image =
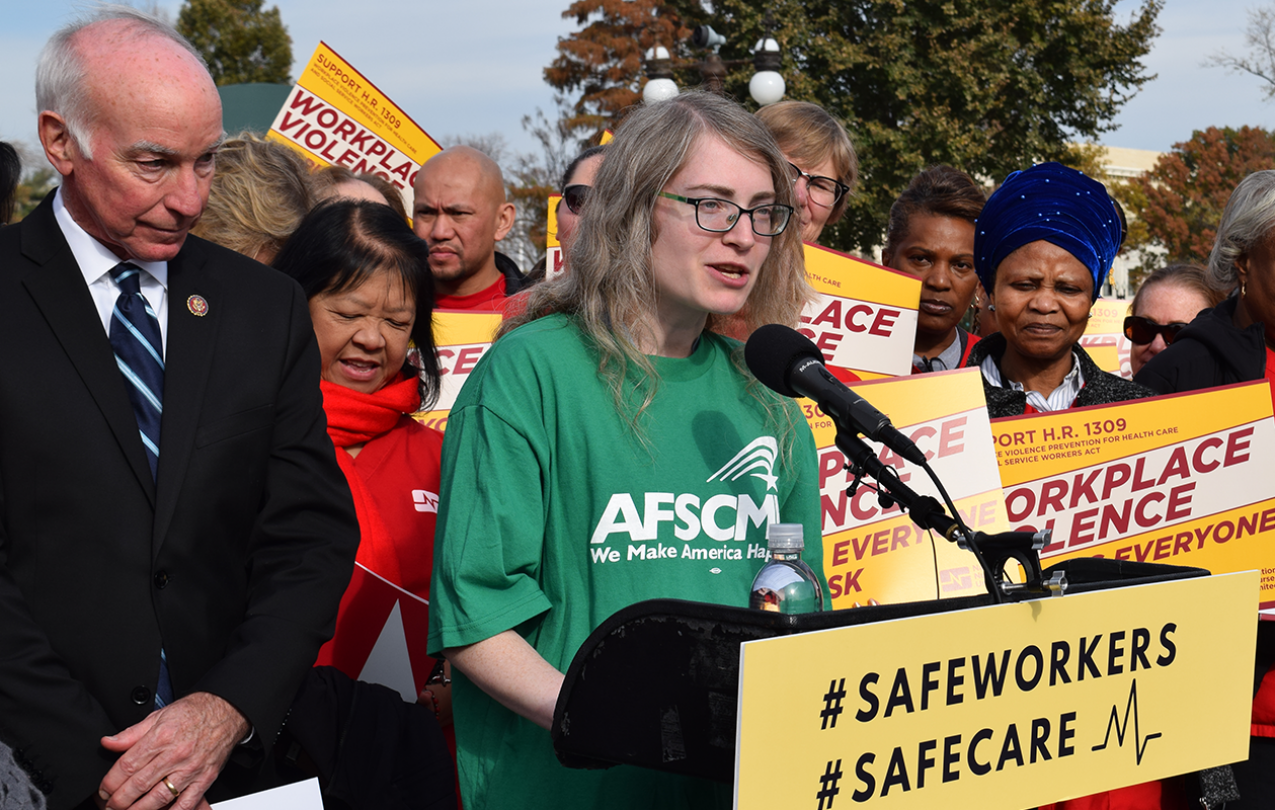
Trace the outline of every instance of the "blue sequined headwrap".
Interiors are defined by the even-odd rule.
[[[1032,242],[1044,240],[1066,250],[1087,267],[1093,278],[1093,297],[1095,301],[1120,246],[1122,229],[1119,216],[1103,185],[1080,172],[1057,163],[1043,163],[1009,175],[1002,186],[993,193],[976,222],[974,250],[976,272],[984,288],[990,292],[993,288],[996,269],[1007,256],[1017,249]]]

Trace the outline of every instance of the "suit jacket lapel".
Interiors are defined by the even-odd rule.
[[[192,453],[217,337],[223,297],[218,295],[220,288],[207,271],[206,253],[198,242],[188,237],[186,245],[176,258],[169,262],[168,319],[164,405],[158,471],[159,483],[153,549],[157,554],[173,515]],[[199,296],[206,304],[203,315],[196,315],[197,307],[191,307],[191,296]]]
[[[28,274],[23,283],[74,366],[106,420],[119,446],[153,507],[155,503],[155,486],[123,379],[117,367],[111,347],[87,286],[53,214],[51,194],[22,224],[22,249],[25,256],[40,267]]]

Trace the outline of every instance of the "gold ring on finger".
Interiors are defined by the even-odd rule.
[[[174,799],[178,798],[180,796],[180,792],[173,784],[168,776],[167,776],[162,779],[162,783],[172,795]]]

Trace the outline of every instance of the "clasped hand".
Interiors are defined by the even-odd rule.
[[[179,810],[206,810],[209,806],[202,796],[217,777],[234,747],[247,736],[250,726],[246,719],[225,700],[205,691],[186,696],[152,713],[140,722],[112,736],[102,738],[101,744],[108,750],[122,754],[101,782],[97,798],[99,807],[109,810],[159,810],[170,805]]]

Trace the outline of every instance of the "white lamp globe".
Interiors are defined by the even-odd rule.
[[[679,90],[677,84],[671,79],[663,78],[649,79],[643,90],[643,99],[645,103],[651,104],[678,96]]]
[[[759,51],[778,52],[781,50],[776,39],[768,37],[757,41],[754,46],[753,51],[755,53]]]
[[[670,54],[666,47],[659,45],[657,45],[652,48],[648,49],[646,53],[646,59],[648,62],[658,59],[666,60],[670,58]]]
[[[783,98],[786,90],[786,86],[783,77],[776,71],[760,71],[751,78],[749,85],[749,91],[751,96],[759,105],[764,106],[777,102]]]

